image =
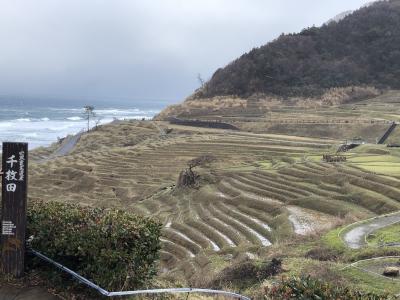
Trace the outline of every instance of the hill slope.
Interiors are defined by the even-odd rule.
[[[242,97],[248,97],[254,94],[271,94],[288,97],[293,96],[319,96],[331,87],[344,87],[354,85],[368,85],[400,88],[399,68],[400,64],[400,0],[391,0],[377,3],[359,10],[339,21],[330,23],[319,28],[308,28],[297,34],[282,35],[275,40],[262,47],[253,49],[225,67],[217,70],[209,81],[194,94],[195,98],[206,98],[225,95],[234,95]]]
[[[364,145],[346,153],[347,161],[337,164],[322,162],[322,155],[336,152],[339,141],[331,139],[302,138],[296,136],[252,133],[175,125],[164,122],[144,121],[126,121],[102,126],[88,133],[84,133],[71,153],[46,160],[44,149],[31,151],[29,200],[59,201],[99,207],[114,207],[155,218],[164,224],[162,233],[159,272],[157,279],[173,286],[180,284],[195,287],[222,288],[216,280],[232,280],[223,271],[226,267],[239,266],[244,261],[251,264],[268,261],[278,255],[284,259],[285,275],[309,274],[312,267],[325,268],[327,273],[320,277],[327,279],[347,262],[347,257],[337,255],[337,261],[321,262],[316,256],[308,257],[307,253],[315,248],[319,240],[317,233],[324,232],[335,226],[385,213],[400,210],[400,150],[379,145]],[[192,188],[175,187],[180,172],[187,167],[187,161],[210,154],[216,160],[195,170],[199,176],[198,185]],[[351,274],[339,272],[343,282],[357,285],[363,281]],[[363,289],[383,289],[382,279],[372,276],[373,283]],[[230,285],[232,289],[250,295],[254,292]],[[251,285],[240,277],[238,281],[241,287]],[[258,280],[249,282],[258,288]],[[234,271],[240,276],[253,273],[243,273]],[[359,252],[351,252],[352,257]]]
[[[400,84],[400,0],[389,0],[376,2],[360,9],[339,21],[326,24],[319,28],[308,28],[297,34],[284,35],[262,47],[256,48],[215,72],[211,79],[189,97],[182,104],[169,106],[156,116],[155,120],[167,120],[171,117],[199,119],[209,118],[216,119],[234,116],[236,120],[251,117],[268,119],[269,112],[277,109],[280,111],[288,106],[297,110],[311,109],[349,104],[376,97],[390,89],[399,90]]]

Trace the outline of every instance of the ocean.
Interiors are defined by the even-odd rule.
[[[8,141],[13,142],[29,142],[29,149],[33,149],[41,146],[47,146],[61,138],[71,134],[75,134],[88,127],[85,119],[83,107],[87,104],[86,102],[72,101],[48,100],[0,99],[0,142]],[[88,103],[96,108],[94,110],[96,116],[92,120],[90,125],[92,128],[97,120],[101,124],[111,123],[114,120],[143,119],[150,119],[162,109],[166,104],[159,101],[144,101],[140,102],[114,101],[108,103],[104,101],[98,101]]]

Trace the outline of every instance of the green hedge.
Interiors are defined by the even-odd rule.
[[[161,230],[161,224],[150,219],[119,210],[92,208],[54,202],[35,202],[30,204],[28,211],[28,225],[27,236],[32,238],[31,244],[32,248],[44,254],[95,282],[102,287],[109,290],[121,290],[140,288],[156,274],[156,262],[160,245],[159,237]]]
[[[265,299],[272,300],[326,300],[330,299],[341,300],[385,300],[394,299],[387,295],[381,295],[354,290],[345,287],[339,286],[309,277],[297,278],[296,276],[288,279],[282,279],[282,281],[271,287],[267,287],[265,291]]]

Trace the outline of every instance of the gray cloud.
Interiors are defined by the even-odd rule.
[[[208,79],[217,68],[222,67],[240,55],[275,38],[281,33],[295,32],[312,25],[320,25],[335,15],[347,10],[358,8],[370,0],[327,0],[321,1],[307,0],[120,0],[0,0],[0,94],[23,96],[50,96],[63,98],[154,99],[180,101],[198,86],[196,77],[198,72]]]

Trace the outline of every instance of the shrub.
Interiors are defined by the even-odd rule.
[[[326,247],[321,246],[323,247],[316,247],[308,251],[305,255],[306,258],[308,258],[321,261],[336,261],[340,255],[341,253],[335,249],[331,249]]]
[[[210,281],[208,285],[214,288],[220,289],[229,284],[234,284],[237,286],[245,287],[254,283],[276,275],[282,272],[282,259],[273,258],[272,260],[268,262],[256,263],[252,261],[245,261],[235,264],[224,269],[214,278]]]
[[[160,246],[159,238],[161,229],[161,225],[153,220],[118,210],[84,207],[76,205],[53,202],[32,202],[28,210],[28,226],[27,235],[31,237],[31,245],[33,249],[43,253],[58,262],[68,267],[106,289],[113,290],[134,289],[142,286],[156,274],[155,264]]]
[[[297,278],[296,276],[288,279],[283,279],[277,284],[271,287],[265,287],[264,295],[266,299],[275,300],[297,300],[301,299],[306,300],[337,299],[335,300],[377,300],[390,299],[389,295],[379,295],[372,293],[368,293],[350,289],[342,286],[335,286],[329,283],[324,282],[320,280],[309,277]]]
[[[283,162],[290,164],[294,164],[296,161],[295,159],[291,157],[285,156],[286,157],[282,157],[279,159]]]

